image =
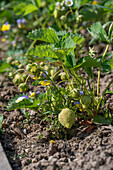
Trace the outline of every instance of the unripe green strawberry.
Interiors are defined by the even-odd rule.
[[[28,85],[26,83],[22,83],[19,85],[20,91],[20,92],[24,92],[28,90]]]
[[[13,82],[15,85],[19,85],[20,83],[24,82],[24,80],[19,72],[18,74],[16,74],[13,80]]]
[[[27,66],[26,64],[26,71],[30,71],[32,66],[32,64],[28,64]]]
[[[32,66],[32,67],[30,71],[31,73],[38,77],[40,74],[41,69],[35,66]]]
[[[56,8],[53,13],[54,15],[55,20],[58,16],[58,10]]]
[[[23,74],[22,77],[24,81],[25,81],[28,75],[27,74]]]
[[[80,97],[80,93],[79,90],[78,90],[74,88],[71,92],[71,96],[76,99]]]
[[[82,96],[80,100],[80,102],[82,106],[84,109],[90,106],[91,102],[91,98],[88,96]]]
[[[62,110],[59,114],[58,119],[61,124],[65,127],[67,128],[71,128],[75,120],[75,115],[73,111],[68,108],[66,108]]]

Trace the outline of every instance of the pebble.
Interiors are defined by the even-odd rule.
[[[30,148],[28,148],[24,150],[26,151],[24,152],[29,153],[30,152]]]
[[[53,156],[49,156],[48,161],[51,161],[53,158]]]
[[[37,161],[36,157],[35,159],[34,157],[32,160],[32,163],[36,163]]]
[[[68,162],[68,159],[65,157],[61,158],[58,160],[61,162]]]
[[[22,162],[22,167],[29,165],[30,163],[29,159],[24,159]]]

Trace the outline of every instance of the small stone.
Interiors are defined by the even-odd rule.
[[[21,116],[23,115],[19,116],[18,120],[21,120],[19,121],[23,120],[23,116]]]
[[[54,166],[55,165],[51,166],[53,165],[49,166],[48,166],[46,170],[54,170],[55,169]]]
[[[65,157],[66,155],[66,153],[65,152],[61,152],[61,157]]]
[[[22,162],[22,167],[29,165],[30,163],[29,159],[24,159]]]
[[[23,129],[23,133],[26,134],[27,134],[27,130],[25,129]]]
[[[97,163],[96,161],[92,161],[92,163],[91,163],[94,168],[96,167]]]
[[[31,148],[35,148],[35,145],[31,145]]]
[[[48,153],[50,155],[54,155],[57,151],[56,146],[52,143],[50,143]]]
[[[32,163],[36,163],[37,161],[37,159],[35,157],[33,160],[32,158]]]
[[[24,152],[29,153],[30,152],[30,148],[28,148],[24,150],[26,151]]]
[[[49,156],[48,162],[49,160],[50,162],[53,158],[53,156]]]
[[[61,156],[59,152],[57,152],[54,154],[54,158],[58,158],[58,160]]]
[[[48,161],[44,159],[43,159],[39,161],[43,167],[44,165],[45,167],[49,165]]]
[[[65,157],[61,158],[58,160],[61,162],[68,162],[67,158]]]

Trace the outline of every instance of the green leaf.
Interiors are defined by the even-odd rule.
[[[3,116],[4,115],[0,115],[0,131],[2,128]]]
[[[98,39],[102,41],[108,42],[108,38],[106,32],[102,26],[100,22],[97,22],[93,24],[88,30],[91,35],[96,39]]]
[[[0,11],[0,18],[6,18],[8,20],[6,21],[11,21],[13,17],[11,10],[6,9],[2,11]]]
[[[66,56],[67,51],[59,49],[53,49],[57,57],[60,59],[64,58],[65,54]]]
[[[98,13],[96,14],[93,9],[92,11],[91,9],[87,7],[88,8],[85,8],[81,9],[80,13],[83,17],[83,20],[87,21],[91,20],[98,19],[98,17],[97,19]]]
[[[11,67],[11,65],[5,62],[0,62],[0,73],[2,73],[6,71],[7,69],[7,68]]]
[[[26,7],[28,4],[24,2],[22,2],[18,4],[16,3],[18,2],[14,1],[13,4],[14,11],[16,15],[24,15]]]
[[[82,58],[77,61],[77,65],[74,67],[75,69],[78,68],[76,69],[81,68],[94,67],[100,67],[101,65],[100,59],[97,59],[93,57],[89,56],[86,56]]]
[[[31,55],[33,55],[41,57],[47,57],[54,58],[58,58],[58,57],[53,50],[54,49],[50,46],[48,45],[44,45],[46,46],[36,46],[35,49],[33,49],[29,50],[28,54]]]
[[[111,70],[113,69],[113,56],[110,62]]]
[[[113,35],[113,22],[112,22],[109,28],[108,34],[109,38],[110,39]]]
[[[37,10],[38,10],[38,8],[32,4],[30,4],[26,6],[25,10],[24,15],[28,15],[28,14],[33,12]]]
[[[58,43],[59,40],[57,34],[54,30],[50,28],[46,29],[45,28],[43,29],[33,30],[33,31],[29,33],[28,38],[32,39],[46,42],[51,43]]]
[[[84,68],[86,72],[88,75],[89,76],[92,78],[93,78],[93,71],[92,67],[87,67],[85,68]]]
[[[76,45],[73,40],[74,39],[68,38],[66,39],[62,42],[61,48],[68,49],[77,47],[76,46]]]
[[[106,93],[108,93],[113,94],[113,91],[107,90]]]
[[[76,64],[75,56],[70,53],[70,54],[66,56],[65,64],[66,68],[71,68],[75,66]]]
[[[111,66],[110,65],[111,59],[105,59],[104,62],[101,63],[101,64],[103,71],[104,72],[108,72],[108,74],[111,70]]]
[[[82,36],[80,35],[82,34],[77,35],[79,34],[75,34],[72,38],[74,42],[74,43],[79,44],[84,41],[84,37]]]
[[[112,119],[110,112],[109,115],[108,113],[106,117],[106,115],[104,116],[97,115],[93,118],[93,122],[96,124],[100,124],[109,125],[111,123]]]
[[[56,33],[58,34],[57,35],[60,37],[64,36],[67,32],[65,31],[60,31]]]
[[[31,0],[34,6],[38,7],[39,9],[41,2],[41,0]]]

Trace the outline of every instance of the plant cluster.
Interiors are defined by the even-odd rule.
[[[3,37],[3,43],[7,39],[11,40],[11,45],[7,54],[8,57],[0,63],[0,72],[9,72],[9,77],[13,79],[13,83],[19,87],[21,94],[14,97],[8,104],[7,109],[8,111],[18,109],[24,110],[24,111],[29,119],[28,110],[33,110],[40,114],[44,115],[43,121],[47,121],[50,127],[54,129],[55,126],[59,127],[62,125],[67,128],[71,128],[77,120],[81,118],[93,121],[95,123],[106,124],[110,124],[112,120],[111,115],[106,107],[103,112],[101,105],[104,104],[104,97],[107,92],[113,94],[113,91],[109,91],[109,87],[113,84],[113,80],[106,86],[101,96],[100,93],[100,77],[103,72],[107,74],[112,72],[113,68],[113,52],[108,52],[108,48],[113,42],[113,22],[109,20],[112,18],[112,7],[113,5],[111,1],[89,1],[85,0],[83,1],[79,0],[75,1],[71,0],[55,1],[48,0],[46,1],[36,0],[14,1],[12,0],[8,5],[5,12],[1,9],[1,12],[3,17],[1,27],[1,33]],[[106,48],[103,55],[96,55],[96,51],[91,47],[97,40],[98,43],[102,42],[106,43]],[[81,30],[87,30],[88,39],[90,35],[94,38],[90,41],[91,46],[88,50],[85,50],[86,41],[86,37],[81,35]],[[10,12],[10,20],[12,21],[11,16],[14,11],[16,24],[12,24],[4,19],[4,15],[8,18]],[[98,71],[98,77],[95,82],[94,71],[95,67]],[[34,91],[29,92],[29,86],[35,86]],[[1,8],[5,5],[1,3]],[[104,16],[107,21],[103,20]],[[10,7],[13,12],[8,9]],[[92,85],[89,83],[92,81]],[[96,85],[97,82],[97,89]]]

